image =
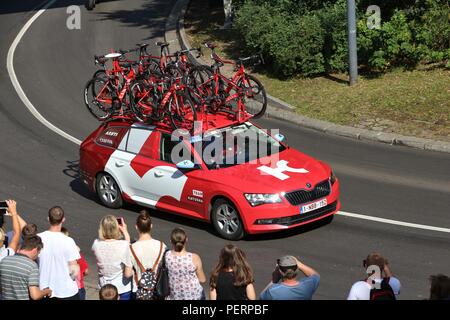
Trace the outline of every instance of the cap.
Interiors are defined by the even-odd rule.
[[[297,268],[297,260],[292,256],[287,255],[280,258],[278,264],[279,266],[284,268],[291,267],[295,269]]]

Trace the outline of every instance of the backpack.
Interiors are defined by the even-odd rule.
[[[381,282],[381,285],[379,289],[375,288],[371,289],[370,292],[370,300],[396,300],[395,294],[392,288],[389,284],[389,277],[383,279]]]
[[[138,287],[136,293],[136,300],[151,300],[155,299],[154,292],[157,281],[157,270],[163,247],[163,243],[160,241],[160,248],[158,256],[152,268],[145,269],[142,264],[138,258],[131,245],[130,246],[131,252],[139,267],[141,272],[141,277],[138,281],[136,270],[135,271],[135,279]]]

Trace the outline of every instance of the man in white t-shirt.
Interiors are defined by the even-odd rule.
[[[65,235],[61,231],[62,225],[65,221],[63,208],[56,206],[49,210],[48,220],[50,224],[49,230],[38,234],[42,239],[44,246],[39,256],[39,261],[40,279],[39,284],[41,289],[49,287],[52,291],[52,298],[70,300],[79,300],[78,289],[76,279],[79,275],[79,267],[77,261],[81,257],[73,239]]]
[[[388,265],[388,261],[378,253],[371,253],[363,262],[364,267],[368,276],[366,279],[354,283],[348,295],[347,300],[376,300],[376,294],[381,299],[387,300],[388,299],[394,300],[400,294],[401,284],[399,280],[394,277]],[[371,289],[377,289],[376,291],[372,291],[372,299],[371,298]],[[390,292],[392,293],[390,298]]]
[[[166,249],[166,245],[160,241],[152,238],[151,233],[152,225],[151,218],[147,210],[142,210],[136,220],[136,229],[139,235],[139,239],[132,244],[132,263],[135,274],[133,278],[135,282],[134,291],[137,289],[137,283],[141,279],[142,271],[139,264],[141,264],[144,269],[152,268],[157,260],[158,264],[156,266],[157,269],[161,262]]]

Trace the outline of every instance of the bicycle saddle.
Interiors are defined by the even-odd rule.
[[[137,44],[136,45],[136,46],[142,49],[143,48],[145,48],[150,45],[147,43],[139,43]]]
[[[159,42],[159,41],[155,43],[156,45],[161,47],[165,47],[169,46],[169,43],[165,42]]]
[[[105,55],[104,54],[104,58],[108,59],[121,57],[123,55],[120,53],[112,52],[114,53],[109,53]]]

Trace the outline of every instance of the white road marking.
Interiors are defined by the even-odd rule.
[[[340,211],[337,214],[339,215],[360,219],[372,221],[388,224],[397,225],[411,228],[415,228],[425,230],[437,231],[439,232],[450,233],[450,229],[448,228],[444,228],[425,225],[406,222],[376,217],[358,214]]]
[[[27,97],[20,84],[15,73],[13,65],[14,52],[17,46],[26,32],[35,20],[51,6],[51,5],[58,0],[51,0],[45,5],[25,24],[16,37],[8,51],[7,60],[7,70],[13,85],[19,97],[31,113],[44,125],[59,135],[80,146],[81,141],[63,131],[55,126],[47,120],[40,114]],[[418,224],[411,223],[376,217],[340,211],[336,214],[348,217],[401,226],[426,230],[437,231],[439,232],[450,233],[450,229]]]
[[[13,85],[18,95],[24,104],[35,118],[39,120],[45,126],[59,135],[80,146],[81,141],[72,136],[55,126],[42,116],[27,97],[20,84],[15,73],[13,64],[14,54],[16,48],[24,35],[29,28],[36,19],[48,8],[58,0],[51,0],[41,9],[36,13],[32,17],[23,27],[18,34],[14,40],[8,51],[7,58],[7,70]]]

